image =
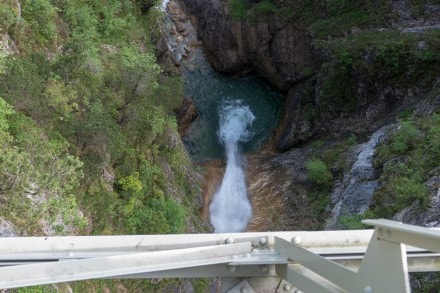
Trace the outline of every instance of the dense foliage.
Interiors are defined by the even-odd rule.
[[[0,3],[0,221],[9,221],[15,228],[15,233],[27,235],[184,233],[188,231],[187,224],[197,224],[194,201],[198,186],[191,178],[193,171],[190,161],[180,141],[173,109],[181,105],[183,92],[180,77],[164,70],[156,61],[155,50],[162,25],[162,13],[154,7],[145,12],[144,0],[5,0]],[[100,280],[69,284],[74,291],[83,292],[93,290],[137,290],[159,292],[178,286],[180,281],[164,280],[153,284],[146,280],[141,281]],[[59,284],[55,289],[49,286],[18,290],[25,292],[48,292],[71,289]],[[196,289],[206,288],[206,281],[197,280],[192,283]]]
[[[178,139],[173,109],[182,103],[182,85],[179,77],[167,75],[156,61],[152,36],[160,29],[161,12],[153,8],[142,15],[138,1],[24,0],[18,5],[16,1],[3,1],[0,5],[2,40],[0,48],[0,144],[0,192],[1,218],[11,221],[19,231],[31,234],[52,233],[185,233],[188,212],[194,189],[185,177],[189,175],[190,162]]]
[[[32,119],[14,111],[10,105],[0,98],[0,162],[1,166],[0,181],[0,205],[2,212],[2,216],[31,233],[39,233],[38,228],[41,223],[47,223],[50,229],[59,233],[63,232],[66,225],[78,229],[83,229],[88,222],[78,210],[76,201],[73,193],[78,187],[83,175],[81,168],[83,164],[78,158],[68,153],[68,144],[62,136],[55,134],[50,138],[43,129],[38,127]]]

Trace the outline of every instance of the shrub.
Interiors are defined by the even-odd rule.
[[[110,1],[100,7],[100,14],[101,18],[98,27],[100,33],[104,38],[109,39],[116,39],[123,38],[123,36],[127,35],[127,29],[130,27],[132,19],[131,15],[125,15],[125,17],[121,17],[123,5],[120,1]]]
[[[397,203],[399,209],[409,206],[416,201],[419,201],[420,206],[425,207],[429,198],[428,190],[425,185],[416,178],[406,177],[399,177],[394,179],[389,183],[390,187],[388,189],[389,192],[396,197]]]
[[[5,32],[9,32],[11,27],[14,25],[16,25],[19,20],[16,4],[15,5],[14,1],[3,0],[0,4],[0,18],[1,20],[0,25],[0,29],[1,29]]]
[[[131,193],[137,194],[141,193],[143,189],[143,186],[141,181],[139,178],[139,172],[136,172],[133,174],[125,177],[118,180],[117,182],[123,191],[133,192]]]
[[[382,167],[383,171],[379,179],[382,184],[374,194],[374,210],[379,216],[388,217],[392,216],[397,212],[416,203],[422,208],[426,208],[430,200],[429,192],[425,184],[426,180],[432,176],[431,171],[437,167],[440,159],[439,143],[440,139],[440,121],[438,113],[433,115],[407,121],[400,122],[400,127],[379,147],[375,163],[379,168]]]
[[[122,208],[122,214],[124,221],[124,226],[130,233],[137,234],[155,234],[178,233],[182,233],[185,231],[186,221],[186,213],[185,209],[171,198],[159,197],[147,197],[138,195],[140,196],[132,196],[126,204]]]
[[[230,10],[230,13],[234,19],[240,19],[244,17],[249,8],[246,0],[228,0],[228,6]]]
[[[313,159],[309,161],[308,161],[306,165],[306,167],[308,174],[309,179],[313,182],[321,186],[331,186],[333,181],[333,176],[331,172],[323,161],[319,159]]]
[[[431,152],[432,152],[435,157],[436,160],[440,159],[440,114],[435,114],[431,122],[431,127],[428,132],[427,137],[427,149]]]
[[[25,0],[23,4],[23,11],[22,13],[23,17],[34,31],[38,34],[40,41],[44,44],[55,39],[57,37],[56,14],[56,10],[48,0]]]
[[[327,166],[331,166],[331,171],[341,173],[344,169],[346,164],[347,154],[351,147],[356,146],[356,135],[352,135],[343,141],[335,143],[329,148],[324,151],[321,156],[321,159],[325,162]]]
[[[420,139],[418,132],[413,122],[409,121],[401,121],[399,127],[395,133],[391,135],[388,141],[381,144],[378,149],[376,157],[377,162],[382,163],[395,157],[400,156],[406,154],[412,150],[416,147]]]
[[[399,155],[406,153],[416,142],[417,136],[417,130],[411,122],[402,122],[400,128],[396,134],[394,135],[392,144],[391,145],[391,150],[392,150],[394,154]]]
[[[345,229],[350,230],[368,229],[370,226],[363,224],[361,221],[365,219],[373,219],[377,218],[377,215],[373,212],[368,210],[365,213],[352,215],[347,215],[341,216],[338,220],[340,224],[342,224]]]
[[[277,8],[271,0],[262,0],[262,1],[254,5],[252,10],[257,16],[261,16],[269,13],[273,13],[277,11]]]

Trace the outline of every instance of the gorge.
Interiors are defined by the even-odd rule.
[[[0,236],[108,235],[218,232],[232,229],[223,225],[224,218],[243,217],[233,230],[259,231],[343,229],[366,228],[359,221],[365,218],[387,218],[430,227],[440,226],[440,4],[438,0],[324,0],[171,0],[162,2],[151,0],[4,0],[0,5]],[[64,289],[44,287],[42,291],[59,290],[88,291],[207,292],[212,284],[205,280],[101,281],[69,283]],[[219,194],[230,195],[237,191],[241,199],[249,199],[238,212],[227,205],[228,214],[218,213],[213,202],[228,203],[238,198],[222,200]],[[240,138],[240,131],[253,133]]]
[[[339,188],[340,176],[350,172],[352,161],[350,153],[362,148],[362,142],[368,141],[370,135],[381,127],[396,121],[411,112],[416,118],[435,114],[440,104],[439,87],[437,42],[438,36],[438,5],[434,1],[418,7],[403,3],[407,12],[406,17],[397,9],[399,1],[383,1],[375,8],[367,0],[360,3],[344,3],[311,4],[307,1],[190,1],[183,0],[169,2],[177,26],[187,33],[181,21],[191,19],[197,31],[197,48],[202,47],[211,65],[223,74],[239,76],[257,73],[286,96],[281,120],[270,141],[261,151],[255,149],[247,157],[248,165],[246,176],[253,208],[256,213],[248,226],[248,230],[273,229],[315,229],[322,226],[334,204],[330,200],[331,189]],[[332,214],[341,229],[340,221],[347,223],[346,219],[360,217],[369,213],[374,216],[373,202],[377,202],[377,186],[387,187],[387,183],[381,174],[383,166],[373,160],[380,144],[385,148],[395,135],[390,129],[370,152],[370,163],[378,179],[367,192],[371,198],[362,210],[353,209],[347,215],[345,207],[340,215]],[[326,183],[317,183],[310,179],[309,162],[320,160],[333,179]],[[363,184],[363,179],[352,179],[352,184]],[[357,12],[358,19],[351,19]],[[211,184],[219,184],[218,179]]]

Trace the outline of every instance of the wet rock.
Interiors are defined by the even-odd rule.
[[[185,96],[183,102],[182,106],[176,109],[174,109],[178,123],[178,131],[181,136],[184,136],[186,131],[190,124],[192,122],[196,119],[198,115],[196,107],[194,103],[190,98]]]
[[[314,132],[312,121],[306,116],[310,114],[304,110],[308,107],[314,108],[313,102],[308,99],[306,86],[303,83],[294,87],[289,91],[285,107],[283,118],[275,136],[275,149],[282,152],[286,151],[305,142],[313,136]]]
[[[143,1],[138,1],[140,9],[144,14],[146,12],[155,5],[155,1],[153,0],[141,0]]]
[[[177,2],[173,1],[171,1],[168,3],[167,10],[168,8],[168,13],[172,15],[178,15],[182,14],[182,11],[180,6]]]
[[[167,46],[167,52],[170,57],[173,64],[177,67],[191,67],[191,63],[195,62],[193,57],[198,53],[193,53],[194,49],[200,47],[196,30],[193,26],[190,18],[184,9],[182,9],[180,1],[175,0],[170,0],[167,6],[168,13],[165,20],[166,24],[172,28],[166,31],[167,34],[164,41]]]
[[[411,27],[403,28],[402,31],[403,33],[407,33],[420,34],[429,30],[440,29],[440,25],[438,24],[436,25],[421,26],[415,27]]]
[[[331,196],[332,206],[331,215],[327,221],[325,228],[330,230],[342,228],[337,220],[342,216],[360,214],[364,213],[370,206],[374,192],[378,186],[378,175],[373,165],[373,157],[377,147],[387,136],[387,131],[393,126],[386,126],[381,128],[372,135],[368,142],[360,145],[352,151],[349,166],[351,166],[348,170],[344,172],[343,179],[335,184],[335,188]]]

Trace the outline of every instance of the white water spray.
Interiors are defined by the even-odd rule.
[[[248,198],[246,185],[242,162],[238,148],[238,143],[247,141],[252,137],[252,133],[248,130],[255,118],[248,106],[242,105],[241,101],[233,101],[225,104],[220,111],[220,127],[218,133],[219,138],[226,148],[227,164],[225,174],[221,186],[213,198],[210,208],[210,220],[215,228],[215,233],[234,232],[241,232],[245,229],[252,215],[252,209]]]
[[[165,11],[166,11],[166,8],[169,2],[169,0],[162,0],[161,3],[160,10]]]

